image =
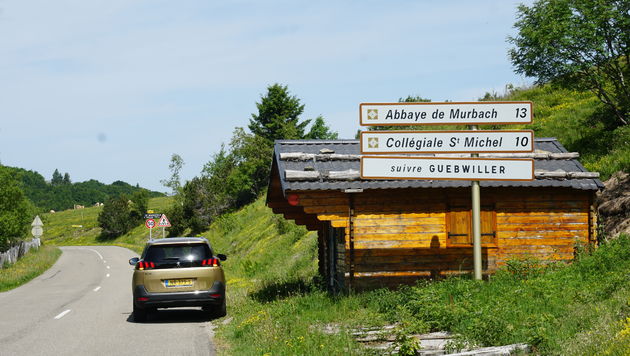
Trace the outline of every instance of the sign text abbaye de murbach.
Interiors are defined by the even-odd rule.
[[[442,103],[360,103],[360,124],[366,126],[376,126],[385,125],[389,126],[404,125],[467,125],[490,124],[523,124],[532,123],[532,102],[445,102]]]

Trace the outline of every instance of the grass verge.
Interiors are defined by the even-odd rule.
[[[14,264],[6,266],[0,270],[0,292],[8,291],[26,283],[36,277],[40,275],[51,267],[57,260],[61,254],[61,250],[52,246],[43,246],[36,250],[32,250]]]

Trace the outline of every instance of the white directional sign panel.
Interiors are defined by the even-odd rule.
[[[409,153],[468,153],[491,152],[533,152],[533,131],[529,130],[523,131],[487,131],[479,130],[477,131],[367,131],[361,132],[361,153],[368,154]]]
[[[365,156],[361,159],[361,179],[415,179],[450,180],[501,180],[528,181],[534,179],[534,162],[530,159],[500,159],[478,158],[457,158],[419,157]]]
[[[532,122],[533,112],[533,106],[531,102],[443,102],[439,103],[360,103],[360,124],[366,126],[426,125],[466,125],[489,124],[526,124]]]

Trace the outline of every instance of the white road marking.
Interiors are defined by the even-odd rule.
[[[59,319],[60,319],[70,312],[71,310],[69,309],[67,310],[66,310],[54,317],[54,319],[58,320]]]
[[[106,276],[106,277],[110,277],[110,276],[109,272]]]
[[[97,287],[92,291],[96,292],[101,289],[101,286],[99,286]]]
[[[88,249],[96,253],[100,258],[102,260],[104,259],[102,255],[97,251],[93,249]]]
[[[107,269],[110,269],[110,266],[106,266]]]
[[[104,265],[107,261],[103,260]]]

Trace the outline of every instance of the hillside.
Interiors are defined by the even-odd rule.
[[[83,182],[71,183],[70,181],[48,182],[42,175],[37,172],[16,167],[0,166],[1,168],[10,171],[21,183],[22,189],[27,197],[42,211],[72,209],[75,204],[86,206],[91,206],[98,202],[102,203],[110,197],[122,194],[130,195],[139,190],[145,189],[138,186],[133,186],[127,183],[120,181],[116,181],[111,184],[105,184],[93,179]],[[165,195],[163,193],[152,191],[148,191],[150,197],[157,197]]]
[[[47,213],[40,215],[44,224],[44,233],[42,239],[45,244],[61,246],[74,245],[90,245],[107,244],[116,245],[129,248],[139,253],[150,234],[144,224],[140,224],[126,234],[115,239],[103,239],[100,237],[101,229],[98,225],[97,220],[98,214],[102,211],[103,207],[87,207],[84,209],[62,211],[54,213]],[[166,208],[172,204],[173,197],[159,197],[150,199],[148,207],[156,212],[164,212]],[[161,230],[155,229],[153,232],[156,236],[161,235]]]
[[[556,137],[568,150],[580,153],[580,161],[588,170],[600,172],[602,180],[608,179],[614,173],[618,171],[630,172],[630,126],[613,127],[613,118],[606,114],[603,106],[591,92],[582,92],[560,88],[548,84],[539,87],[515,89],[505,95],[488,98],[494,100],[525,100],[534,102],[534,119],[532,124],[524,127],[535,131],[535,137]]]

